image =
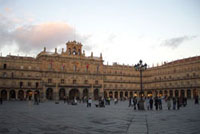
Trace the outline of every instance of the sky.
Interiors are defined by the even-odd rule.
[[[160,65],[164,62],[168,62],[180,59],[196,56],[200,56],[200,0],[114,0],[32,0],[0,0],[0,52],[4,56],[8,55],[33,56],[34,57],[46,47],[48,52],[49,50],[53,52],[56,47],[60,52],[63,47],[66,51],[66,42],[75,40],[82,43],[87,56],[90,56],[92,51],[98,58],[102,52],[104,64],[111,64],[116,61],[118,64],[131,65],[137,64],[141,59],[150,66],[159,64]]]

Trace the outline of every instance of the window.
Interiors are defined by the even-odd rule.
[[[7,77],[7,73],[5,72],[3,72],[3,77]]]
[[[97,81],[96,79],[95,84],[98,84],[98,80]]]
[[[48,79],[48,83],[52,83],[52,79]]]
[[[20,82],[20,88],[24,87],[23,86],[23,82]]]
[[[75,64],[74,66],[74,72],[78,71],[77,70],[77,68]]]
[[[36,85],[36,89],[37,88],[39,87],[39,83],[37,81],[35,85]]]
[[[11,78],[14,78],[14,73],[12,71],[11,76]]]
[[[99,65],[97,65],[97,72],[99,72]]]
[[[61,84],[64,84],[65,83],[64,79],[61,79]]]
[[[7,64],[4,64],[3,67],[3,69],[7,69]]]
[[[20,66],[20,69],[24,69],[24,66]]]
[[[31,82],[28,82],[28,86],[31,87]]]
[[[88,80],[85,80],[84,83],[87,84],[88,84]]]
[[[76,84],[76,80],[73,80],[73,84]]]
[[[28,68],[30,71],[32,67],[30,66]]]

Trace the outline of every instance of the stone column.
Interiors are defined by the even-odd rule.
[[[175,97],[175,89],[171,90],[173,91],[173,97]]]
[[[170,94],[170,90],[167,90],[167,95],[169,98]]]
[[[184,92],[185,96],[183,96],[187,98],[187,89],[184,89]]]
[[[93,83],[92,86],[89,90],[89,97],[93,99],[94,101],[94,96],[93,91],[94,93]]]
[[[193,92],[194,92],[192,88],[191,90],[191,99],[195,98],[194,97],[194,95]]]
[[[16,97],[15,95],[16,98],[14,99],[18,100],[18,92],[20,91],[16,90],[15,89]]]
[[[118,99],[120,99],[120,92],[118,91],[117,90],[118,94]]]
[[[31,100],[34,100],[35,96],[35,94],[34,90],[31,90],[32,94],[32,96]]]
[[[59,94],[58,83],[56,81],[56,87],[54,89],[54,97],[53,98],[56,102],[57,104],[59,100]]]
[[[144,97],[149,97],[147,95],[147,91],[144,91]]]
[[[10,100],[10,91],[8,89],[7,94],[7,100]]]
[[[181,90],[179,88],[178,93],[178,97],[182,96],[181,95]]]

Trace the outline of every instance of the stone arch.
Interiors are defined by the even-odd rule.
[[[175,97],[179,97],[178,90],[175,90]]]
[[[187,98],[189,98],[190,100],[191,96],[191,90],[189,88],[187,91]]]
[[[49,100],[53,100],[53,89],[51,88],[47,88],[46,93],[46,99]]]
[[[121,90],[120,94],[120,98],[121,100],[124,96],[123,97],[123,92]]]
[[[114,94],[115,98],[119,99],[118,98],[118,92],[116,90]]]
[[[87,88],[86,87],[83,91],[83,99],[84,97],[88,98],[89,96],[89,92]]]
[[[24,100],[24,91],[23,90],[19,90],[18,93],[18,99],[20,100]]]
[[[168,96],[168,91],[166,90],[164,90],[164,96]]]
[[[128,91],[125,91],[125,97],[128,98]]]
[[[113,98],[113,92],[111,90],[109,93],[109,97],[112,98]]]
[[[185,97],[185,91],[183,90],[181,90],[181,97]]]
[[[133,97],[133,93],[134,92],[130,91],[130,97]]]
[[[78,89],[74,88],[75,89],[71,89],[69,92],[69,99],[72,100],[76,98],[76,99],[80,99],[80,93]]]
[[[62,100],[63,100],[66,95],[65,90],[65,88],[60,88],[59,93],[59,99]]]
[[[94,100],[98,100],[99,98],[99,89],[95,89],[94,92]]]
[[[1,97],[3,100],[7,100],[7,91],[6,90],[2,90],[1,93]]]
[[[169,96],[172,97],[173,97],[173,91],[171,89],[169,92]]]
[[[15,90],[10,90],[9,95],[9,97],[12,101],[12,99],[16,99],[16,94]]]
[[[108,92],[104,91],[104,98],[105,98],[109,97],[107,95],[107,93]]]

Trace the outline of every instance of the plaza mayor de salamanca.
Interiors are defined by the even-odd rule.
[[[62,49],[62,53],[58,53],[56,48],[54,52],[48,52],[46,48],[35,57],[37,58],[7,55],[6,57],[2,56],[0,58],[0,96],[5,100],[24,100],[33,99],[36,94],[43,100],[58,100],[68,96],[68,99],[89,97],[96,100],[100,97],[106,97],[122,99],[128,98],[132,96],[139,96],[140,90],[140,72],[135,70],[134,66],[122,65],[115,63],[112,65],[104,65],[103,62],[102,54],[98,57],[94,57],[92,52],[90,56],[85,56],[85,51],[82,50],[82,44],[75,41],[70,41],[66,43],[66,50]],[[153,96],[151,97],[160,96],[182,97],[193,98],[200,94],[200,56],[196,56],[165,63],[161,65],[147,68],[143,73],[142,77],[143,87],[143,96]]]

